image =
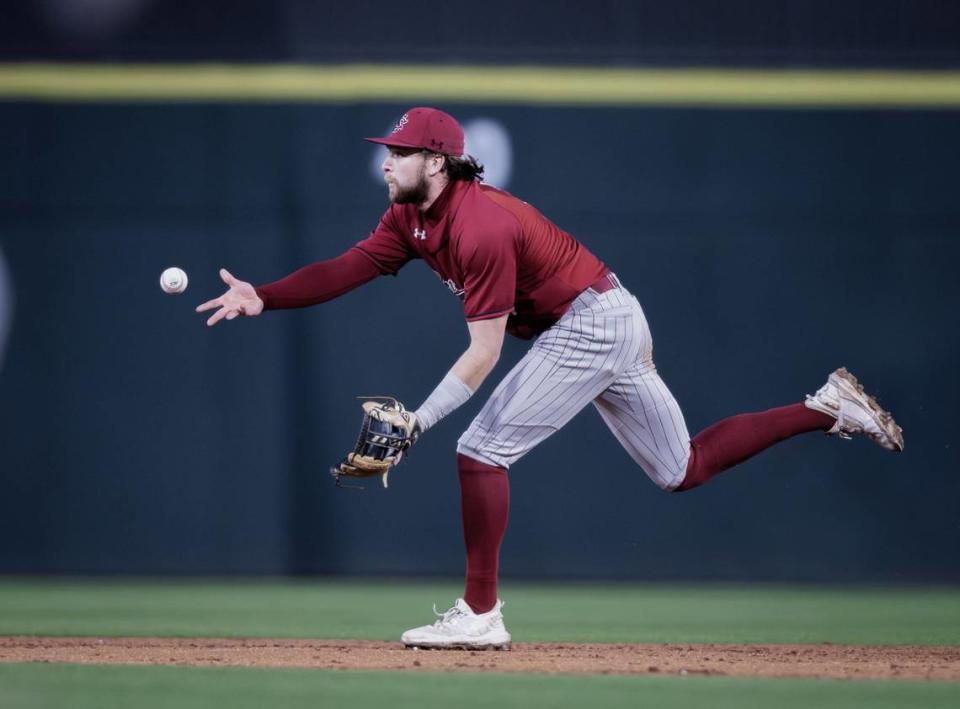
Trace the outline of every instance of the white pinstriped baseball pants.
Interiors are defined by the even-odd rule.
[[[684,480],[690,449],[690,438],[680,407],[658,374],[652,359],[652,335],[638,300],[621,286],[599,294],[589,288],[580,295],[557,323],[537,338],[529,351],[503,379],[458,442],[458,452],[485,463],[507,468],[573,418],[579,411],[592,402],[611,431],[634,460],[659,487],[671,491]]]

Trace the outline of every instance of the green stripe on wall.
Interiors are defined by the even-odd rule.
[[[399,65],[220,65],[216,64],[134,65],[13,63],[0,65],[0,100],[67,102],[205,101],[274,102],[473,102],[536,105],[658,105],[719,107],[930,108],[960,108],[960,71],[801,71],[781,70],[569,68]]]

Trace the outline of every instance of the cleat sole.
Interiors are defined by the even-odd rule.
[[[485,651],[489,650],[496,651],[509,651],[511,648],[511,643],[503,643],[479,645],[474,645],[463,643],[454,643],[452,644],[405,644],[406,649],[419,650],[432,650]]]
[[[841,383],[853,388],[865,401],[878,426],[888,438],[895,452],[901,452],[904,448],[904,442],[902,428],[896,422],[891,413],[882,408],[873,396],[866,393],[863,387],[855,376],[844,367],[836,370],[833,374]]]

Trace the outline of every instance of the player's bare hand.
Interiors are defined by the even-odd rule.
[[[240,315],[251,316],[259,315],[263,310],[264,304],[257,294],[252,284],[237,279],[225,269],[220,269],[220,275],[222,279],[228,286],[228,290],[221,296],[197,306],[196,312],[202,312],[218,308],[207,320],[207,326],[212,326],[224,318],[231,320]]]

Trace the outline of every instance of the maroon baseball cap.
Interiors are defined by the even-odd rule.
[[[462,155],[464,150],[464,132],[459,123],[450,115],[438,109],[429,107],[417,107],[409,110],[401,117],[389,135],[382,138],[364,138],[369,142],[398,147],[419,148],[458,157]]]

